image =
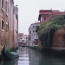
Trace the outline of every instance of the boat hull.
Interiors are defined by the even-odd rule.
[[[11,60],[17,58],[18,58],[19,55],[18,52],[10,52],[7,50],[6,43],[2,51],[2,54],[4,58],[4,60]]]
[[[8,52],[2,52],[2,54],[4,58],[4,60],[11,60],[17,58],[18,58],[18,54],[16,55],[15,56],[16,53],[15,51],[15,54],[11,53],[7,51]]]

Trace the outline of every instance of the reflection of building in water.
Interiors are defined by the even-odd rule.
[[[29,65],[29,60],[28,49],[26,48],[22,48],[20,47],[21,50],[20,51],[18,63],[18,65]]]
[[[0,65],[3,65],[3,62],[0,62]]]
[[[17,60],[11,60],[9,61],[3,62],[3,64],[2,65],[18,65],[18,64]],[[1,63],[0,64],[1,65]]]
[[[40,53],[37,51],[30,49],[29,50],[29,58],[30,64],[28,65],[39,65],[39,62],[41,58],[41,53]]]

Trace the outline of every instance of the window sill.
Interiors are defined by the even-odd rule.
[[[7,31],[6,33],[8,33]]]
[[[6,16],[8,16],[8,13],[6,13]]]
[[[2,31],[3,32],[4,32],[3,28]]]
[[[7,14],[4,9],[5,8],[1,8],[1,9],[4,13],[5,11],[6,16],[8,16],[8,12]]]
[[[5,12],[4,8],[1,8],[3,12]]]

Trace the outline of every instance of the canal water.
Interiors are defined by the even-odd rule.
[[[10,60],[12,61],[1,62],[0,65],[65,65],[65,58],[60,58],[52,56],[49,56],[48,54],[48,56],[44,54],[43,54],[40,52],[36,50],[24,47],[20,47],[18,51],[19,53],[19,58],[18,59]]]

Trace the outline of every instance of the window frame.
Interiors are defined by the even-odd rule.
[[[6,32],[8,32],[8,23],[6,21]]]
[[[3,10],[4,8],[4,0],[1,0],[1,6]]]
[[[1,30],[4,31],[4,23],[3,25],[4,19],[2,19],[1,22]]]
[[[41,17],[41,22],[42,20],[42,15]]]
[[[45,22],[47,19],[47,17],[45,15],[43,19],[44,19]]]
[[[8,1],[6,1],[6,13],[8,17]]]

